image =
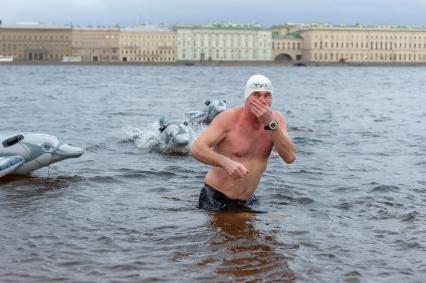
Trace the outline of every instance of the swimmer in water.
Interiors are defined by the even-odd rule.
[[[199,198],[199,208],[215,211],[224,210],[240,210],[249,209],[258,203],[254,193],[267,166],[267,162],[273,147],[284,161],[289,164],[296,160],[296,149],[288,133],[284,116],[280,113],[271,109],[273,89],[271,81],[263,75],[254,75],[247,81],[245,91],[245,104],[239,107],[229,109],[219,114],[210,125],[194,142],[190,150],[190,155],[196,159],[210,166],[209,170],[204,180],[204,185],[201,190]]]

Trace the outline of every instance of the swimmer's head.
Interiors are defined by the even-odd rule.
[[[245,89],[245,99],[247,99],[253,92],[260,91],[267,91],[271,93],[271,95],[273,91],[273,87],[271,81],[266,77],[262,75],[254,75],[248,79]]]

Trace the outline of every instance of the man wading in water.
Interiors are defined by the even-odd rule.
[[[190,150],[190,155],[202,162],[211,166],[204,180],[205,184],[200,193],[199,200],[199,208],[215,211],[224,210],[245,210],[256,204],[257,200],[254,193],[259,183],[262,174],[267,166],[267,162],[273,147],[286,163],[292,163],[296,158],[296,149],[288,133],[284,117],[281,113],[271,110],[273,88],[269,79],[261,75],[254,75],[247,82],[245,92],[245,102],[243,106],[227,110],[218,115],[211,124],[194,142]]]

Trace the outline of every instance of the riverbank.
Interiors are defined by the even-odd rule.
[[[88,66],[92,65],[97,66],[109,65],[118,66],[177,66],[229,66],[233,67],[236,66],[281,66],[285,67],[292,66],[325,67],[329,66],[334,67],[345,67],[349,66],[362,67],[425,67],[426,63],[366,63],[354,62],[338,63],[340,62],[332,63],[304,62],[286,62],[264,61],[244,61],[198,62],[200,61],[192,62],[126,62],[62,62],[40,61],[15,61],[13,62],[0,62],[0,65],[77,65]]]

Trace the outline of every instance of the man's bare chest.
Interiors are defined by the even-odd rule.
[[[267,158],[269,155],[272,148],[272,139],[264,129],[257,130],[238,128],[227,133],[222,145],[221,146],[223,150],[230,153],[236,157],[243,158]]]

